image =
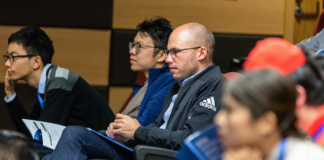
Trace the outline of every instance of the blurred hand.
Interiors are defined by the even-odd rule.
[[[17,80],[11,80],[9,76],[8,77],[8,72],[6,72],[5,81],[5,92],[7,96],[7,98],[8,98],[12,97],[14,93],[15,93],[14,88],[17,83]]]
[[[111,122],[107,128],[106,132],[107,136],[114,139],[115,137],[115,136],[112,131],[113,131],[113,126]]]
[[[137,129],[137,128],[141,126],[137,120],[130,117],[126,115],[118,114],[116,115],[116,119],[112,124],[113,134],[117,134],[122,136],[123,137],[129,139],[127,140],[132,139],[134,140],[134,134]]]
[[[222,157],[222,160],[262,160],[262,154],[260,150],[256,148],[247,147],[243,147],[241,148],[229,149],[225,151]]]
[[[111,122],[106,131],[107,136],[117,141],[122,142],[126,142],[130,140],[129,138],[121,136],[122,135],[114,134],[113,131],[113,126]]]
[[[116,134],[114,139],[117,141],[122,142],[126,142],[130,140],[129,138]]]

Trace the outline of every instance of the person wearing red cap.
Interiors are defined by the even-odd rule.
[[[301,49],[285,40],[278,38],[268,38],[257,42],[255,47],[248,56],[246,61],[243,65],[244,71],[257,70],[267,68],[274,69],[285,75],[290,77],[297,84],[296,89],[298,93],[298,98],[296,102],[296,108],[295,112],[298,118],[297,127],[307,133],[317,143],[324,146],[324,91],[324,58],[319,56],[305,56]]]

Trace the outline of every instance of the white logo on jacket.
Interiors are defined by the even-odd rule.
[[[211,98],[206,98],[208,99],[204,100],[201,102],[200,103],[201,106],[211,109],[214,111],[216,111],[215,103],[214,98],[215,97],[209,97]]]

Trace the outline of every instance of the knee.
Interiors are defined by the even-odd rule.
[[[66,127],[63,131],[61,138],[66,139],[70,141],[72,140],[76,140],[83,135],[84,135],[85,132],[89,132],[86,128],[79,126],[70,126]]]

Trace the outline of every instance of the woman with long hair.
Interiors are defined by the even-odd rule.
[[[273,70],[261,70],[253,72],[247,73],[236,79],[229,81],[225,88],[223,99],[223,107],[215,117],[215,123],[219,126],[218,130],[221,141],[226,149],[223,160],[236,159],[241,158],[237,156],[230,150],[241,149],[247,147],[254,151],[255,154],[251,154],[250,159],[256,158],[256,160],[260,159],[273,160],[302,160],[306,159],[315,160],[324,160],[324,149],[310,141],[295,137],[298,133],[294,124],[296,120],[294,111],[297,97],[297,93],[295,87],[295,83],[288,78]],[[244,152],[248,154],[253,152]]]

